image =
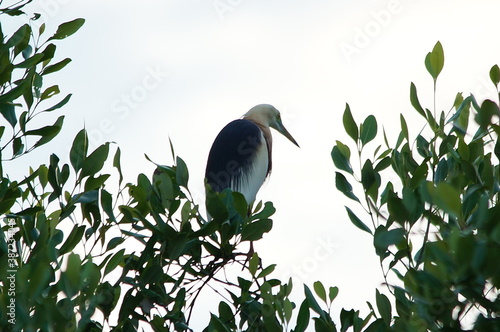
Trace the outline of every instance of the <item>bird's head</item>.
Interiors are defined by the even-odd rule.
[[[281,116],[279,111],[273,106],[268,104],[260,104],[250,109],[243,117],[244,119],[248,119],[259,124],[264,126],[273,128],[279,132],[287,138],[294,144],[299,147],[298,143],[295,140],[284,126],[282,122]]]

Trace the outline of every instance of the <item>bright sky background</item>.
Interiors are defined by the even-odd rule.
[[[366,301],[374,301],[375,288],[381,285],[382,276],[370,237],[352,225],[345,214],[344,205],[355,206],[336,191],[330,152],[336,140],[352,143],[343,130],[342,115],[347,101],[358,123],[372,113],[394,143],[399,131],[399,113],[405,114],[413,136],[421,129],[421,122],[409,101],[410,81],[416,84],[422,105],[432,108],[432,80],[424,65],[424,57],[439,39],[445,51],[445,66],[438,81],[437,109],[449,111],[457,91],[473,92],[478,99],[495,96],[487,74],[491,66],[500,62],[500,44],[498,40],[498,17],[500,2],[489,0],[472,1],[430,0],[339,1],[185,0],[117,1],[41,0],[32,5],[33,11],[44,13],[48,31],[55,31],[57,24],[79,17],[86,18],[86,24],[77,34],[58,44],[58,57],[71,57],[74,61],[53,79],[65,93],[74,93],[72,100],[64,109],[66,123],[60,138],[22,162],[34,164],[48,162],[47,152],[65,154],[77,131],[85,125],[95,147],[107,141],[116,141],[122,150],[122,164],[128,181],[133,181],[140,172],[150,175],[154,168],[144,157],[145,153],[157,163],[172,164],[167,138],[172,138],[176,153],[186,161],[190,171],[190,188],[203,206],[203,176],[207,155],[215,136],[226,123],[239,117],[256,104],[269,103],[281,110],[284,124],[300,145],[300,150],[274,130],[273,173],[256,198],[272,202],[277,209],[273,230],[255,245],[265,264],[278,263],[275,275],[284,280],[294,277],[298,306],[302,297],[302,281],[311,286],[318,279],[328,286],[338,286],[340,291],[335,310],[354,308],[367,313]],[[208,312],[205,308],[192,326],[198,331],[209,320]]]

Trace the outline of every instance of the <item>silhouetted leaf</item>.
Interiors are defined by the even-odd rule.
[[[41,94],[40,99],[43,100],[50,98],[55,95],[60,93],[60,90],[57,84],[48,88]]]
[[[345,207],[347,211],[349,218],[354,225],[360,229],[369,233],[369,234],[373,234],[372,233],[371,229],[364,224],[351,210],[350,208],[346,207]]]
[[[376,293],[376,301],[379,313],[386,324],[389,327],[392,319],[392,314],[391,305],[389,300],[386,295],[380,293],[377,288]]]
[[[10,103],[0,103],[0,112],[4,118],[8,121],[11,126],[14,127],[17,123],[17,117],[15,112],[15,108],[14,104]]]
[[[176,180],[179,185],[185,187],[187,187],[189,178],[188,170],[186,165],[184,161],[179,157],[177,157],[176,160]]]
[[[410,100],[412,105],[417,111],[420,114],[424,117],[426,117],[425,112],[420,103],[418,97],[416,88],[413,82],[412,81],[410,88]]]
[[[88,151],[88,138],[86,130],[82,128],[78,133],[73,141],[72,146],[70,150],[70,161],[75,171],[78,172],[81,168]]]
[[[117,253],[113,255],[106,265],[105,269],[104,270],[103,276],[107,275],[109,273],[115,269],[119,264],[123,262],[124,253],[125,249],[122,249],[117,252]]]
[[[439,40],[435,45],[432,51],[428,53],[425,59],[425,65],[429,73],[430,73],[434,80],[436,80],[440,73],[444,65],[444,54],[442,46]]]
[[[123,177],[121,169],[121,165],[120,161],[121,153],[120,148],[117,148],[113,160],[113,167],[117,168],[119,175],[119,184],[121,184],[123,180]]]
[[[369,115],[361,125],[361,129],[360,138],[361,142],[363,145],[369,142],[374,139],[377,133],[377,124],[376,119],[373,115]]]
[[[393,229],[388,231],[382,224],[376,230],[374,236],[374,243],[375,247],[381,249],[385,251],[390,246],[398,243],[404,239],[405,233],[404,229],[400,228]]]
[[[109,143],[104,143],[106,144],[101,145],[83,160],[82,167],[79,179],[82,179],[87,176],[95,174],[101,170],[108,156],[109,150]]]
[[[313,287],[315,291],[316,294],[326,303],[327,303],[326,296],[326,291],[323,285],[320,281],[317,281],[313,283]]]
[[[272,220],[268,219],[260,219],[245,226],[242,231],[241,235],[242,241],[254,241],[258,240],[262,238],[263,234],[269,232],[272,228]]]
[[[299,312],[297,318],[297,324],[294,330],[292,331],[297,332],[304,332],[306,329],[309,323],[310,317],[310,313],[308,301],[306,298],[302,303],[299,309]]]
[[[66,58],[55,64],[51,65],[48,66],[43,69],[42,75],[45,75],[56,72],[62,69],[73,60],[69,59],[71,58]]]
[[[60,116],[53,125],[49,126],[46,126],[38,129],[26,131],[25,134],[26,136],[35,135],[42,136],[39,141],[35,143],[34,147],[38,147],[51,141],[60,131],[62,127],[64,119],[64,116]]]
[[[332,150],[331,155],[333,161],[335,165],[338,169],[343,170],[353,175],[353,171],[350,164],[348,158],[341,151],[338,146],[334,146]]]
[[[339,292],[339,291],[338,287],[330,287],[329,290],[329,301],[331,302],[335,301],[334,300],[337,296]]]
[[[358,135],[358,128],[355,122],[348,104],[346,104],[345,110],[343,116],[343,122],[344,128],[347,134],[356,142],[357,142],[359,138]]]
[[[309,304],[309,307],[317,313],[322,317],[324,317],[324,312],[319,305],[314,297],[314,296],[310,290],[307,285],[304,284],[304,290],[306,298]]]
[[[335,172],[336,174],[335,180],[336,186],[337,189],[343,193],[347,197],[359,202],[359,200],[354,194],[352,190],[353,189],[351,185],[347,180],[343,174],[339,172]]]
[[[62,255],[69,252],[73,250],[78,243],[80,243],[80,242],[82,238],[86,227],[84,226],[79,226],[75,225],[64,243],[59,250],[59,255]]]
[[[50,112],[60,108],[63,106],[67,104],[70,99],[72,95],[73,94],[68,94],[65,98],[58,103],[54,105],[43,111],[44,112]]]
[[[84,24],[85,20],[81,18],[77,19],[63,23],[59,26],[55,34],[47,40],[59,39],[57,40],[63,39],[73,34],[79,30],[83,24]]]
[[[81,280],[80,274],[81,260],[78,254],[71,253],[68,257],[66,269],[63,273],[63,278],[62,279],[64,283],[64,290],[66,294],[69,298],[73,297],[80,289],[80,278]]]
[[[490,76],[490,78],[493,83],[496,87],[500,82],[500,69],[498,65],[494,65],[490,70],[489,74]]]

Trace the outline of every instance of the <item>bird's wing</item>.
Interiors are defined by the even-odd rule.
[[[208,182],[214,191],[219,192],[226,188],[241,192],[246,197],[248,204],[254,201],[257,192],[266,178],[268,170],[268,150],[261,129],[251,121],[240,119],[233,121],[224,127],[215,139],[209,154],[205,176]]]

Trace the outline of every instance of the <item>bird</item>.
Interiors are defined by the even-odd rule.
[[[219,193],[227,188],[242,193],[250,207],[255,200],[257,193],[266,179],[270,175],[272,168],[272,137],[270,128],[273,128],[290,140],[295,146],[300,147],[293,137],[283,125],[280,113],[274,106],[267,104],[261,104],[253,107],[240,118],[229,123],[222,129],[215,139],[209,153],[205,174],[206,183],[210,186],[212,190]]]

